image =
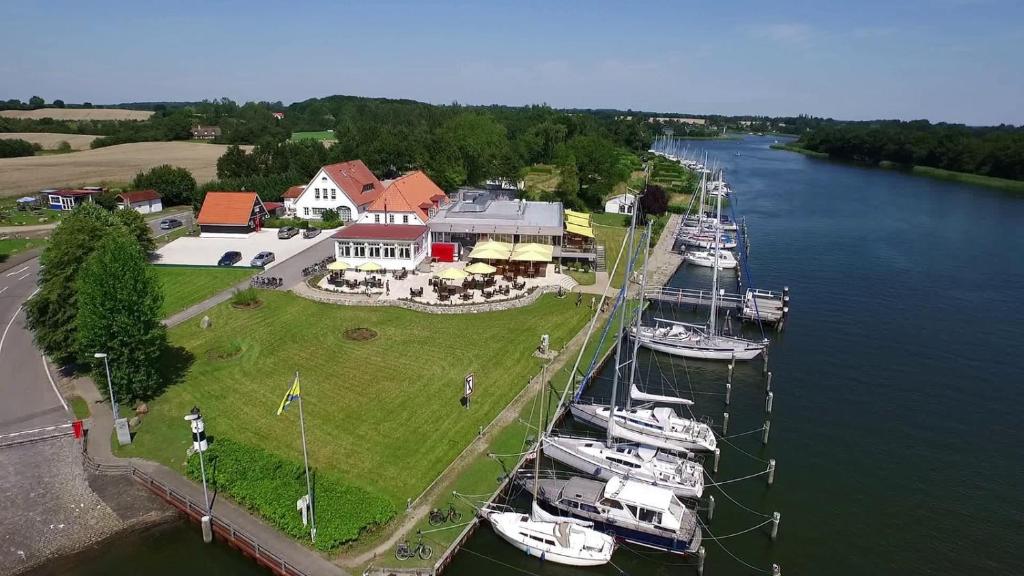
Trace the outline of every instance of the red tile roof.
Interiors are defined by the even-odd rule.
[[[139,202],[160,199],[161,195],[154,190],[147,190],[135,191],[118,194],[118,198],[129,204]]]
[[[100,190],[70,189],[58,189],[60,190],[47,191],[47,194],[57,195],[65,197],[79,197],[95,195],[100,193]]]
[[[426,234],[429,229],[425,226],[420,225],[352,224],[343,228],[332,236],[337,239],[364,240],[393,240],[408,241],[415,240]]]
[[[324,166],[322,170],[336,183],[355,205],[360,208],[371,203],[384,192],[384,187],[376,177],[360,159],[346,162]]]
[[[197,219],[198,224],[213,225],[230,225],[241,226],[248,225],[253,213],[254,205],[258,203],[263,206],[256,192],[207,192]]]
[[[428,218],[428,209],[434,205],[433,201],[447,198],[443,191],[422,171],[416,171],[405,175],[393,181],[382,194],[368,208],[368,212],[415,212],[424,223]]]
[[[297,186],[293,186],[289,188],[285,192],[282,197],[283,199],[296,198],[300,196],[303,191],[305,187],[304,185],[299,185]]]

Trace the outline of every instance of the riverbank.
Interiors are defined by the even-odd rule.
[[[888,161],[882,161],[875,165],[880,168],[903,171],[916,175],[937,179],[989,187],[1024,195],[1024,181],[1006,179],[917,165],[909,165]],[[815,158],[833,160],[829,154],[818,152],[804,148],[794,143],[772,144],[770,148],[776,150],[782,150],[799,153]],[[865,162],[864,165],[873,165]]]

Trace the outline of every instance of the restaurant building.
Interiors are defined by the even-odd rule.
[[[422,225],[396,225],[365,223],[347,225],[334,235],[336,260],[344,262],[355,268],[368,263],[376,263],[386,270],[415,269],[429,256],[429,229]]]

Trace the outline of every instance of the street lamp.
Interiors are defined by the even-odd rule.
[[[105,366],[106,375],[108,383],[109,399],[111,404],[113,417],[115,423],[119,418],[119,414],[118,405],[114,396],[108,360],[108,354],[103,352],[97,352],[93,356],[98,359],[102,358]]]
[[[203,485],[206,516],[210,516],[210,508],[205,471],[205,467],[203,453],[207,449],[208,445],[205,433],[205,425],[198,406],[194,406],[189,414],[185,415],[184,419],[189,422],[192,434],[193,450],[199,453],[202,481]]]

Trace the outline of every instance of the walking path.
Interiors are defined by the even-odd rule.
[[[86,400],[90,406],[92,417],[86,440],[88,454],[97,464],[109,466],[123,466],[127,464],[140,470],[167,486],[197,502],[203,502],[203,489],[177,472],[159,464],[141,459],[122,459],[113,455],[111,447],[113,420],[108,403],[104,402],[94,383],[88,378],[80,378],[75,381],[75,386],[80,396]],[[309,575],[334,575],[343,576],[347,574],[314,551],[304,547],[291,538],[253,516],[223,496],[218,496],[214,491],[211,495],[211,516],[227,522],[245,532],[259,543],[260,547],[267,549]],[[183,434],[187,434],[187,429],[183,428]]]
[[[649,276],[647,284],[648,288],[664,286],[682,263],[683,259],[681,255],[673,251],[676,231],[679,226],[682,216],[678,214],[671,214],[659,240],[650,252],[650,260],[647,268]]]

